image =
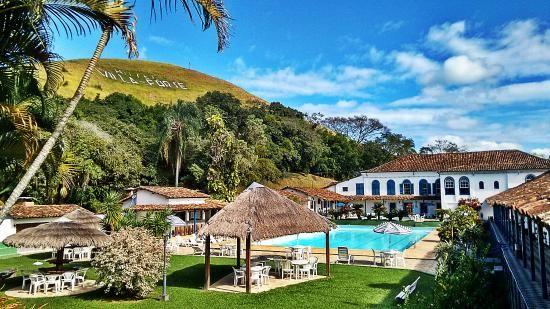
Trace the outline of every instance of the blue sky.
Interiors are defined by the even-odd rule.
[[[504,149],[515,148],[550,155],[550,7],[550,1],[522,1],[302,1],[232,0],[225,3],[232,17],[232,36],[229,48],[222,53],[216,53],[216,38],[213,29],[203,33],[199,26],[189,23],[182,11],[150,21],[147,1],[139,1],[136,8],[138,19],[137,35],[142,59],[171,63],[195,69],[230,81],[270,101],[278,101],[307,113],[320,112],[326,116],[365,114],[379,119],[396,132],[413,137],[418,148],[438,138],[446,138],[465,146],[470,150]],[[85,38],[72,39],[57,38],[56,51],[67,59],[89,57],[99,34],[95,33]],[[124,46],[120,40],[113,39],[103,55],[109,58],[125,58]]]

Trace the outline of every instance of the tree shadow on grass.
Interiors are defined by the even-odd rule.
[[[204,287],[205,277],[205,271],[204,264],[195,264],[195,265],[180,269],[175,271],[171,273],[167,276],[167,285],[173,287],[181,287],[197,289],[201,289]],[[211,265],[211,285],[217,281],[228,274],[232,272],[231,266],[227,265]]]

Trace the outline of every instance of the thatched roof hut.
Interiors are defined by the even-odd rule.
[[[67,245],[82,246],[91,246],[100,247],[106,245],[111,238],[103,232],[97,229],[88,227],[88,226],[70,221],[55,221],[48,223],[42,224],[32,228],[28,228],[9,236],[3,241],[5,244],[17,247],[38,248],[54,248],[56,249],[63,248]]]
[[[302,233],[329,232],[334,225],[327,219],[269,188],[265,187],[255,187],[240,194],[235,200],[213,216],[199,232],[200,235],[206,235],[239,238],[245,239],[249,231],[253,242],[282,236]]]
[[[232,237],[237,238],[237,266],[240,266],[240,239],[246,239],[246,263],[247,271],[246,286],[247,292],[251,292],[250,267],[250,258],[251,242],[288,235],[303,233],[326,232],[326,260],[330,262],[329,251],[329,233],[334,224],[327,219],[271,189],[260,185],[255,185],[250,187],[242,193],[233,201],[212,217],[198,233],[207,237],[205,260],[205,288],[209,289],[210,279],[210,236]],[[327,262],[327,276],[330,272],[330,266]]]
[[[79,246],[83,247],[86,246],[100,247],[109,243],[110,237],[98,229],[89,227],[83,224],[73,222],[65,218],[60,220],[39,225],[35,227],[28,228],[9,236],[3,241],[5,244],[17,247],[38,248],[53,248],[57,250],[57,261],[54,262],[59,270],[64,262],[63,257],[64,247],[68,245]]]
[[[101,219],[91,211],[81,208],[79,208],[63,216],[63,218],[65,218],[71,220],[72,222],[79,223],[91,228],[99,229],[101,225]]]

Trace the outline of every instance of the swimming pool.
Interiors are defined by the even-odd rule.
[[[391,249],[403,251],[427,235],[434,228],[412,228],[412,233],[405,235],[391,235],[375,233],[372,229],[376,226],[365,226],[339,225],[336,229],[331,231],[330,236],[330,248],[336,248],[342,245],[351,249],[365,249],[384,250]],[[263,245],[282,246],[286,247],[302,245],[303,246],[310,246],[316,248],[325,248],[325,237],[324,233],[308,233],[306,234],[290,235],[258,242],[257,244]]]

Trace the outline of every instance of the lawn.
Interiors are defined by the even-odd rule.
[[[381,223],[388,221],[386,220],[374,220],[376,219],[369,220],[363,219],[365,220],[351,219],[343,219],[339,220],[331,220],[338,225],[377,225]],[[418,227],[439,227],[441,223],[438,221],[434,221],[416,222],[408,220],[409,221],[393,221],[393,222],[401,224],[405,226]]]
[[[156,307],[169,308],[290,308],[390,307],[395,306],[394,298],[401,288],[420,276],[417,292],[427,294],[433,287],[433,277],[416,271],[341,265],[331,265],[332,275],[330,279],[323,279],[273,290],[259,294],[232,294],[202,290],[204,279],[203,258],[190,256],[172,256],[168,279],[168,292],[171,300],[165,304],[157,299],[161,292],[160,283],[151,297],[143,300],[118,299],[106,296],[102,291],[98,291],[71,297],[64,297],[23,300],[26,306],[47,304],[47,308],[152,308]],[[0,269],[13,268],[28,272],[37,269],[31,264],[37,260],[42,260],[47,256],[35,255],[0,260]],[[212,282],[231,272],[231,265],[235,260],[224,258],[213,258],[212,263]],[[20,284],[20,276],[6,281],[6,289]],[[324,273],[324,265],[320,265],[319,274]]]

